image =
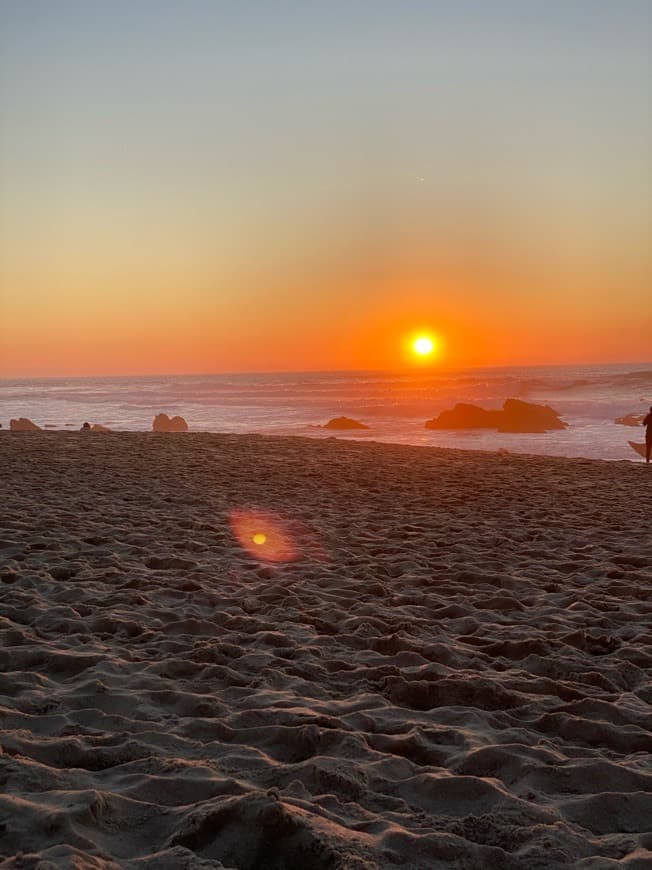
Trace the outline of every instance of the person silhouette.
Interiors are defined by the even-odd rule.
[[[643,420],[643,424],[646,428],[646,463],[650,463],[650,458],[652,451],[652,406],[650,406],[649,412]]]

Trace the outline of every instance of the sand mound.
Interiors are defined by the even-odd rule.
[[[193,434],[172,440],[127,433],[94,439],[78,433],[41,434],[25,440],[0,439],[0,464],[5,476],[0,545],[0,868],[199,868],[355,870],[622,868],[652,867],[652,694],[650,477],[645,466],[326,441]],[[293,536],[297,559],[284,565],[255,557],[260,544],[237,537],[229,517],[254,506]]]

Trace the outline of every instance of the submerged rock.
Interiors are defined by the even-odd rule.
[[[631,413],[615,419],[614,423],[627,426],[637,426],[641,425],[645,415],[639,414]]]
[[[165,413],[161,413],[156,415],[153,421],[152,430],[156,432],[188,432],[188,425],[184,418],[180,416],[175,416],[171,418]]]
[[[42,428],[27,418],[22,417],[18,419],[10,419],[10,431],[41,431]]]
[[[369,429],[370,427],[356,420],[342,416],[340,417],[331,419],[323,428],[330,429]]]
[[[525,402],[517,399],[506,399],[502,410],[487,410],[475,405],[459,403],[451,410],[443,411],[438,417],[426,422],[425,427],[431,429],[469,429],[476,428],[493,429],[507,433],[537,433],[566,428],[568,424],[561,420],[558,413],[548,406]]]

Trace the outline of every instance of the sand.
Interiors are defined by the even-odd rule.
[[[652,868],[652,469],[643,464],[519,456],[350,442],[247,436],[3,432],[0,436],[0,729],[0,868],[197,868],[363,870],[374,868]]]

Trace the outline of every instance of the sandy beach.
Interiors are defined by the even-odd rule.
[[[652,868],[652,469],[640,463],[538,457],[328,440],[204,434],[0,433],[0,868],[12,868],[318,870],[449,868],[511,870],[574,868]]]

